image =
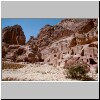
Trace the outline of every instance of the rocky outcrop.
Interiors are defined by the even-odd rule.
[[[45,47],[43,44],[42,47],[43,49],[41,51],[42,56],[45,62],[50,64],[51,65],[56,66],[60,66],[64,67],[72,64],[73,63],[83,62],[89,64],[90,66],[94,65],[97,66],[98,60],[98,24],[96,19],[65,19],[58,23],[57,25],[53,26],[44,27],[40,33],[41,34],[37,37],[40,39],[41,37],[41,45],[43,40],[43,43],[46,43]],[[48,34],[49,39],[45,37]],[[53,31],[50,31],[50,29],[53,29]],[[52,35],[50,37],[50,33],[54,35]],[[49,40],[51,42],[45,42]]]
[[[39,51],[37,44],[36,45],[37,39],[35,39],[35,38],[31,36],[30,40],[25,44],[25,36],[23,31],[22,30],[21,26],[17,25],[14,26],[8,27],[7,27],[2,30],[3,33],[1,34],[3,34],[2,39],[2,60],[5,61],[20,62],[28,62],[32,63],[40,61],[44,61],[43,60],[41,57],[41,53]]]
[[[52,44],[52,43],[61,39],[64,37],[67,37],[71,35],[72,33],[73,35],[73,31],[72,31],[68,29],[63,28],[62,26],[56,25],[55,26],[45,25],[44,28],[42,28],[37,38],[38,38],[38,44],[41,49]]]
[[[30,45],[32,45],[30,46],[37,44],[37,38],[34,38],[34,36],[30,36],[30,38],[28,42],[25,44]]]
[[[35,47],[34,49],[32,48],[28,45],[22,45],[24,46],[16,45],[9,45],[8,49],[6,46],[3,46],[2,49],[2,53],[3,55],[2,56],[3,60],[7,61],[18,62],[30,62],[31,63],[38,62],[41,61],[39,62],[43,61],[41,57],[41,53],[35,50],[37,49]]]
[[[59,23],[53,26],[49,25],[45,25],[40,31],[36,39],[34,36],[31,36],[28,42],[25,45],[25,37],[21,27],[17,25],[16,27],[16,25],[12,27],[7,27],[2,30],[3,37],[2,38],[3,43],[2,48],[2,58],[4,58],[8,60],[9,59],[13,61],[20,62],[28,62],[32,63],[40,61],[44,61],[44,62],[56,67],[58,66],[62,67],[66,67],[69,66],[74,63],[82,62],[86,63],[90,66],[97,66],[98,64],[98,20],[96,19],[64,19]]]
[[[27,45],[25,46],[24,46],[20,48],[17,50],[17,54],[19,54],[19,55],[16,59],[17,62],[28,62],[32,63],[37,62],[41,62],[42,61],[41,54],[40,52],[36,51],[35,50],[35,49],[29,47],[31,46]]]
[[[10,46],[9,45],[3,42],[2,43],[2,58],[4,58],[8,51],[8,49],[6,49]]]
[[[11,26],[5,27],[2,31],[2,42],[4,42],[10,44],[24,45],[25,45],[25,41],[26,39],[23,31],[21,26],[19,25],[13,25],[15,26]]]

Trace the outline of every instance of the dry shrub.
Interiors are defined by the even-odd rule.
[[[20,81],[18,79],[11,77],[7,77],[3,79],[1,80],[3,81]]]
[[[26,79],[21,79],[10,77],[5,77],[7,78],[3,78],[2,81],[27,81]],[[29,79],[28,81],[31,81],[33,80]]]
[[[94,81],[94,79],[93,78],[88,76],[87,74],[90,70],[90,67],[86,64],[79,63],[74,65],[73,65],[69,67],[66,67],[66,76],[67,74],[66,78],[77,79],[75,80],[89,81]]]
[[[25,66],[24,64],[20,64],[11,62],[2,62],[2,69],[16,69],[21,68]]]

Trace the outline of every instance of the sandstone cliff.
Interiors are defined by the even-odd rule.
[[[39,61],[44,61],[44,62],[54,66],[57,67],[57,66],[61,67],[65,67],[74,63],[83,62],[88,64],[91,66],[97,66],[98,62],[98,20],[96,19],[64,19],[59,23],[53,26],[49,25],[45,25],[40,31],[38,34],[37,38],[35,38],[32,35],[27,43],[25,43],[25,36],[21,26],[17,25],[9,27],[4,28],[2,31],[2,57],[4,61],[7,60],[9,60],[17,62],[28,62],[33,63]]]
[[[48,25],[41,29],[41,30],[38,36],[38,43],[41,49],[42,58],[43,58],[45,62],[57,67],[57,66],[61,66],[63,67],[69,65],[73,63],[83,62],[89,64],[91,66],[97,66],[98,60],[98,24],[96,19],[65,19],[58,23],[57,25],[53,26]]]
[[[12,44],[25,45],[25,41],[26,39],[23,31],[21,26],[19,25],[13,25],[15,26],[11,26],[5,27],[2,31],[2,42],[9,43],[7,44]]]
[[[28,62],[32,63],[40,61],[42,61],[41,54],[42,53],[38,52],[38,48],[37,45],[34,44],[32,40],[29,42],[28,41],[28,46],[25,42],[26,38],[22,29],[20,25],[16,25],[8,27],[7,27],[2,30],[2,61],[6,61],[19,62]]]

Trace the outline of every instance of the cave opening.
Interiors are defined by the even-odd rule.
[[[81,56],[84,56],[84,50],[82,50]]]
[[[88,58],[87,61],[88,63]]]
[[[90,59],[90,64],[98,64],[93,60],[95,59],[90,58],[89,61]]]
[[[54,57],[58,56],[56,55],[55,53]]]

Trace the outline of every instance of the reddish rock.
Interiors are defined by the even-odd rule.
[[[23,51],[25,51],[24,48],[20,47],[17,49],[17,54],[20,55],[21,55],[26,52]]]
[[[9,45],[9,49],[17,49],[21,46],[18,45]]]
[[[96,43],[92,43],[88,45],[90,46],[88,47],[94,47],[98,48],[98,44]]]
[[[28,57],[35,57],[35,53],[34,55],[31,51],[28,55]]]
[[[79,31],[80,34],[89,32],[93,27],[94,29],[94,24],[93,20],[90,20],[86,25],[82,27]]]
[[[77,45],[76,37],[75,39],[74,37],[70,43],[69,47],[72,47]]]
[[[2,42],[9,43],[7,44],[12,44],[25,45],[25,41],[26,39],[23,31],[21,26],[19,25],[13,25],[15,26],[11,26],[5,27],[2,31]]]
[[[8,49],[9,45],[3,42],[2,43],[2,58],[4,58],[8,51]]]
[[[11,27],[7,27],[2,30],[2,43],[3,41],[2,50],[2,56],[3,60],[8,60],[8,59],[19,62],[29,62],[31,63],[43,61],[53,66],[69,66],[75,63],[84,62],[90,65],[91,66],[98,64],[98,20],[96,19],[65,19],[58,23],[58,24],[53,26],[49,25],[45,25],[40,31],[37,37],[31,36],[28,42],[25,45],[25,38],[24,33],[22,29],[19,25],[16,25]]]
[[[78,62],[80,58],[81,57],[74,57],[70,58],[70,59],[65,61],[65,66],[63,67],[67,67],[73,65],[73,64],[78,63]]]

